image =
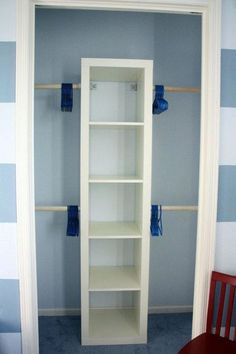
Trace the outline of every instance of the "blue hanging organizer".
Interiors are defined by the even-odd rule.
[[[155,98],[153,104],[153,115],[160,114],[167,110],[168,110],[168,103],[164,98],[164,86],[162,85],[155,85]]]
[[[72,205],[67,207],[68,218],[67,229],[67,236],[79,236],[79,213],[78,206]]]
[[[152,236],[162,236],[163,231],[162,224],[162,206],[160,205],[152,205],[151,210],[151,224],[150,228]]]
[[[72,112],[73,104],[73,84],[69,83],[62,83],[61,88],[61,111],[64,112]]]

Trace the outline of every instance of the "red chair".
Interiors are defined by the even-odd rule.
[[[212,273],[210,290],[208,308],[206,332],[193,339],[180,350],[178,354],[236,354],[236,325],[233,329],[233,335],[231,334],[232,328],[232,317],[235,299],[236,276],[233,276],[213,271]],[[218,311],[214,311],[214,307],[216,296],[217,282],[220,282],[220,293]],[[215,325],[213,324],[214,312],[217,316]],[[213,331],[213,326],[216,329]],[[223,337],[222,334],[222,328],[223,330]]]

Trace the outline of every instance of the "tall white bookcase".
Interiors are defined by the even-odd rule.
[[[147,339],[148,290],[149,270],[150,212],[151,200],[152,102],[152,65],[152,61],[146,60],[106,59],[87,59],[82,59],[81,80],[81,197],[80,205],[81,235],[81,315],[82,345],[117,344],[145,343]]]

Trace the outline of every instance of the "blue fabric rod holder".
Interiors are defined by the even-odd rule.
[[[168,103],[164,98],[164,86],[162,85],[155,85],[155,96],[153,104],[153,115],[160,114],[165,111],[168,110]]]
[[[73,85],[69,83],[62,83],[61,88],[61,111],[64,112],[72,112],[73,104]]]
[[[79,219],[78,206],[74,206],[72,205],[67,207],[68,218],[67,229],[67,236],[79,236]]]
[[[150,228],[152,236],[162,236],[163,231],[162,224],[162,206],[160,205],[152,205],[151,210],[151,224]]]

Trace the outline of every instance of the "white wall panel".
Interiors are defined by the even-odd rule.
[[[0,353],[3,354],[21,354],[21,334],[19,333],[0,333]]]
[[[221,108],[221,116],[220,139],[220,156],[219,161],[220,165],[236,165],[236,112],[236,108],[230,108],[226,107],[228,108]]]
[[[16,0],[1,0],[0,3],[1,10],[0,13],[0,41],[15,41],[16,39]]]
[[[0,163],[15,163],[15,103],[0,103]]]
[[[223,0],[222,3],[222,42],[221,47],[225,49],[236,49],[236,34],[235,36],[236,30],[236,1],[234,0]]]
[[[236,274],[236,256],[235,252],[236,248],[236,222],[224,222],[222,223],[217,223],[216,246],[216,247],[215,270],[226,273]]]
[[[0,279],[18,279],[17,258],[17,244],[16,227],[16,223],[0,223]]]

